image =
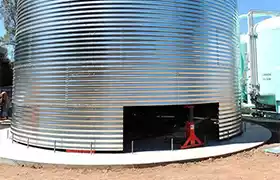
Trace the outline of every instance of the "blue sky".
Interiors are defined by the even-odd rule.
[[[247,13],[250,9],[255,10],[263,10],[276,11],[280,11],[280,1],[278,0],[238,0],[239,6],[239,13],[242,14]]]
[[[280,13],[280,0],[238,0],[239,6],[239,14],[245,14],[250,10],[257,10],[274,11],[279,11]],[[246,33],[247,31],[247,24],[246,20],[242,20],[240,23],[241,29],[241,33]],[[258,21],[261,21],[263,19],[258,19]]]
[[[280,11],[280,0],[238,0],[239,4],[239,13],[242,14],[246,13],[250,10],[252,9],[255,10],[263,10],[276,11]],[[0,36],[3,36],[4,32],[4,28],[3,23],[0,19]],[[246,21],[242,21],[241,24],[241,32],[246,32]]]

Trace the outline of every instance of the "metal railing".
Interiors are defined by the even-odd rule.
[[[53,151],[54,153],[62,149],[65,150],[62,145],[63,143],[63,139],[59,140],[61,141],[54,140],[53,142],[53,146],[49,148],[54,150]],[[14,133],[8,129],[7,128],[6,137],[6,138],[11,140],[13,144],[14,143],[21,142],[16,139]],[[93,140],[89,145],[88,147],[90,147],[90,150],[80,150],[81,152],[85,151],[89,153],[90,154],[94,154],[95,151],[96,153],[96,140]],[[173,151],[178,149],[174,148],[175,143],[176,139],[173,138],[175,137],[171,137],[167,139],[169,139],[165,144],[169,144],[168,143],[169,140],[170,145],[170,149],[164,149],[164,148],[161,150],[168,150]],[[30,140],[36,141],[36,139],[29,137],[28,137],[25,142],[26,142],[26,147],[29,148],[32,146],[32,141]],[[131,149],[130,153],[132,153],[132,154],[136,152],[135,144],[135,140],[132,140],[130,143],[130,149]],[[243,132],[246,132],[246,122],[242,122],[242,128]],[[230,134],[232,133],[230,131],[226,131],[227,140],[231,138]],[[207,146],[207,142],[208,140],[206,136],[204,136],[204,146]],[[57,145],[60,144],[60,146]]]
[[[11,140],[13,144],[14,143],[17,143],[17,141],[15,137],[14,133],[11,132],[10,129],[7,129],[6,136],[6,138]],[[93,142],[90,142],[89,146],[90,148],[90,154],[92,154],[96,151],[95,146],[96,148],[96,140],[93,140]],[[58,151],[58,145],[59,141],[55,140],[53,142],[53,148],[52,148],[54,153]],[[26,140],[26,148],[30,148],[31,144],[31,139],[33,138],[28,137]],[[174,151],[174,138],[171,138],[170,141],[170,150],[173,151]],[[135,151],[135,142],[133,139],[131,142],[131,153],[134,153]],[[64,143],[63,142],[63,139],[61,139],[60,144]],[[60,148],[62,148],[61,146]]]

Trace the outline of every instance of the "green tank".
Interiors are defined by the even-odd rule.
[[[247,56],[246,58],[247,52],[247,46],[248,40],[247,35],[240,35],[240,57],[239,74],[239,78],[241,94],[241,101],[243,102],[247,102],[247,73],[246,75],[247,69]]]

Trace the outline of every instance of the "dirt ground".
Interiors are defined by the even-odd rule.
[[[188,179],[193,180],[264,180],[280,180],[280,156],[263,153],[264,146],[250,151],[224,158],[206,160],[201,162],[180,164],[172,164],[164,166],[160,166],[147,168],[123,168],[103,169],[89,168],[79,169],[75,168],[39,167],[24,167],[16,166],[0,165],[0,179],[7,180],[54,180],[108,180],[106,179],[115,180],[135,180],[133,179],[142,180],[184,180]]]

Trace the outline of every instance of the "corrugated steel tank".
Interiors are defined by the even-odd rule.
[[[108,151],[123,151],[123,106],[178,105],[219,102],[220,139],[227,138],[238,134],[241,130],[239,98],[237,61],[238,55],[237,4],[236,0],[151,0],[147,1],[129,0],[98,0],[94,1],[60,0],[18,0],[18,15],[17,42],[15,58],[14,95],[14,111],[12,125],[12,131],[16,140],[26,144],[28,137],[30,145],[53,148],[55,140],[57,148],[68,149],[90,149],[90,142],[95,141],[95,150]]]

